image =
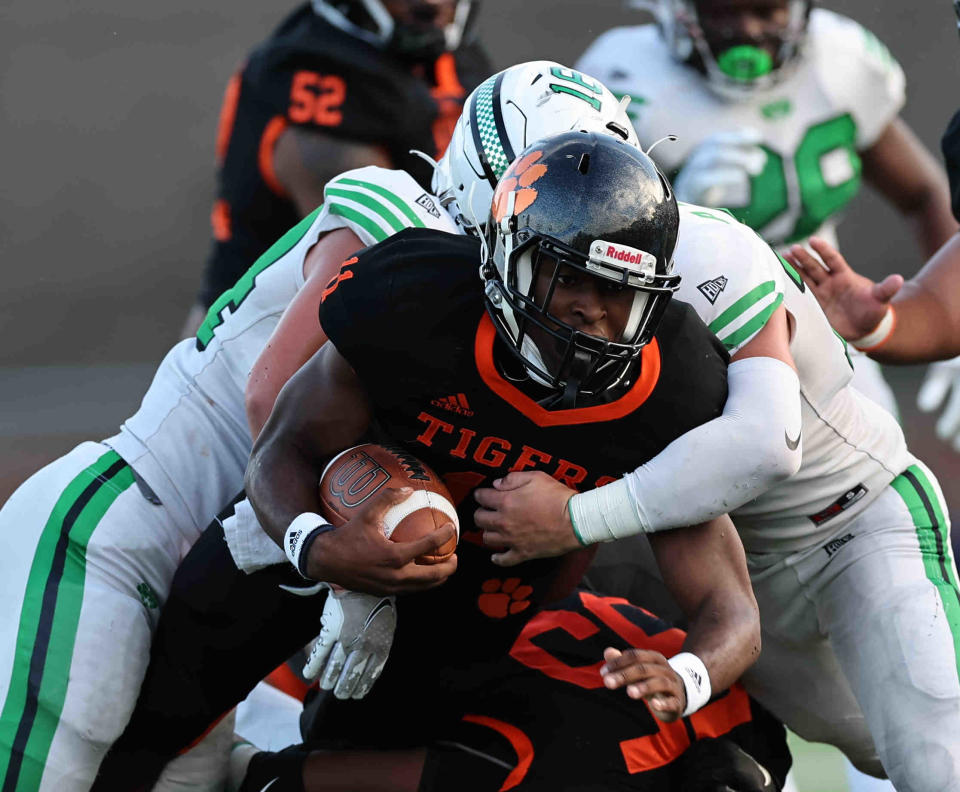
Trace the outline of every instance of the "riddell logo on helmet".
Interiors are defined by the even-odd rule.
[[[612,259],[628,263],[637,264],[641,262],[644,255],[641,251],[629,248],[619,248],[613,245],[608,245],[605,256],[609,259]]]
[[[652,254],[629,246],[612,243],[602,240],[595,240],[590,247],[590,260],[598,264],[605,263],[627,265],[627,269],[640,274],[646,279],[651,279],[655,276],[656,259]]]

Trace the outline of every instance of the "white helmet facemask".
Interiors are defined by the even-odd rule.
[[[788,22],[782,33],[778,52],[772,57],[764,50],[749,45],[733,46],[723,52],[715,53],[708,42],[703,30],[694,0],[632,0],[631,6],[651,12],[657,21],[661,34],[675,59],[687,63],[696,55],[703,66],[708,85],[718,96],[734,101],[741,100],[754,93],[774,87],[788,77],[795,69],[801,59],[811,0],[787,0]]]
[[[311,0],[313,11],[332,25],[379,48],[385,48],[393,39],[396,29],[396,21],[380,0],[354,0],[366,14],[366,24],[359,24],[350,18],[341,4],[331,0]],[[446,50],[451,51],[459,47],[464,38],[472,9],[475,4],[475,0],[457,0],[453,21],[443,28],[443,37]]]

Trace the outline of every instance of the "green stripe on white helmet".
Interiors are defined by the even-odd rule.
[[[625,106],[599,80],[552,61],[533,61],[511,67],[490,77],[474,90],[464,103],[464,111],[456,125],[449,145],[435,172],[432,189],[456,221],[469,231],[485,225],[496,184],[516,155],[534,141],[572,130],[590,131],[614,136],[639,148],[636,134],[625,112]]]

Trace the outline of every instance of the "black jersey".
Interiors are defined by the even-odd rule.
[[[261,253],[301,218],[276,178],[273,168],[273,148],[287,126],[299,126],[354,142],[381,146],[389,154],[393,167],[408,171],[428,189],[431,175],[428,164],[408,152],[412,148],[437,157],[445,150],[465,97],[491,70],[485,52],[475,43],[469,43],[454,52],[441,55],[433,64],[410,67],[378,48],[329,24],[306,4],[294,11],[252,55],[227,86],[217,139],[218,193],[211,218],[214,237],[200,299],[207,306],[235,282]]]
[[[482,285],[478,275],[480,243],[472,238],[423,229],[408,229],[346,261],[320,307],[320,320],[326,333],[355,371],[370,395],[376,418],[394,440],[444,475],[456,500],[512,470],[542,470],[576,490],[598,487],[645,463],[683,433],[721,414],[726,398],[726,352],[689,306],[676,300],[669,305],[654,341],[643,349],[640,370],[614,401],[569,409],[547,410],[501,373],[497,363],[499,341],[484,306]],[[460,511],[462,530],[473,531],[470,506]]]
[[[381,440],[398,444],[433,467],[445,480],[457,505],[461,530],[457,571],[440,589],[404,597],[400,607],[403,623],[383,676],[366,702],[377,699],[392,682],[406,686],[434,660],[433,679],[447,678],[454,687],[470,663],[484,663],[506,651],[534,607],[566,595],[580,578],[592,555],[585,550],[504,569],[493,564],[472,519],[476,504],[469,493],[514,470],[542,470],[576,490],[600,486],[643,464],[684,432],[721,414],[726,398],[726,352],[691,309],[682,303],[670,303],[655,339],[643,349],[639,372],[614,401],[549,412],[499,372],[497,334],[484,306],[478,271],[480,252],[477,239],[410,228],[346,261],[328,287],[319,311],[322,327],[366,387]],[[422,648],[438,641],[438,624],[443,626],[443,640],[459,650],[455,657],[425,655]]]
[[[463,715],[430,752],[420,791],[459,789],[465,792],[493,792],[498,789],[535,790],[664,792],[684,789],[686,767],[681,755],[698,739],[724,737],[733,741],[768,769],[782,786],[791,762],[782,725],[755,703],[738,683],[691,716],[669,724],[656,720],[643,703],[627,697],[624,691],[604,688],[599,672],[605,647],[653,649],[669,657],[680,651],[686,634],[626,599],[581,591],[539,612],[524,627],[508,655],[492,663],[464,683],[461,700]]]
[[[945,161],[945,165],[949,180],[952,210],[955,217],[960,223],[960,111],[956,112],[949,123],[941,141],[941,146]]]

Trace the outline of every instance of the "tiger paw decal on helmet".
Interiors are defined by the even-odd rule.
[[[547,172],[547,165],[537,163],[543,152],[538,149],[515,161],[508,169],[499,183],[493,198],[492,212],[495,220],[499,223],[510,209],[509,199],[511,194],[517,192],[511,214],[516,215],[532,205],[537,197],[537,191],[530,186],[538,180]]]

